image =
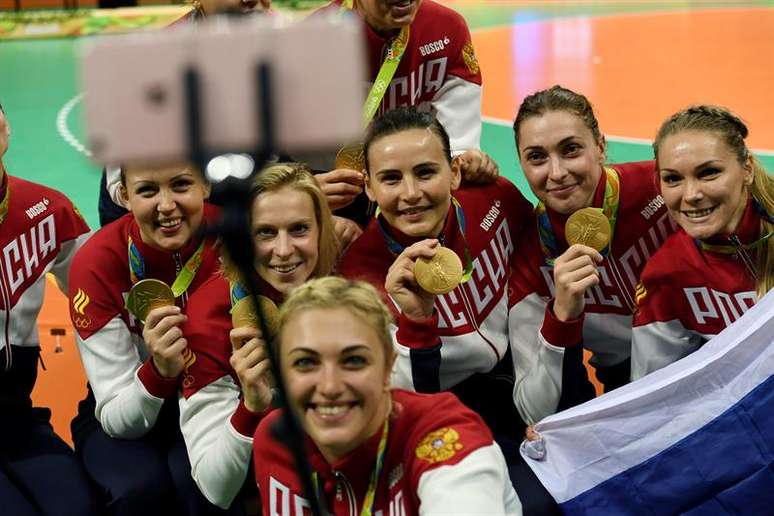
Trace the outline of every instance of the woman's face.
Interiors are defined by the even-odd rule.
[[[661,192],[671,216],[692,238],[705,239],[720,234],[728,234],[734,231],[742,217],[747,203],[748,187],[752,184],[753,172],[751,163],[740,164],[736,155],[717,133],[689,130],[667,136],[658,148],[658,163]]]
[[[452,169],[445,155],[441,138],[428,129],[417,128],[386,135],[372,142],[369,148],[369,172],[366,179],[366,191],[369,199],[377,203],[383,216],[389,224],[408,236],[420,238],[425,237],[437,237],[443,229],[451,203],[452,191],[458,189],[460,182],[460,173],[456,168]]]
[[[391,365],[387,363],[384,348],[375,331],[365,320],[346,308],[313,308],[300,312],[285,324],[280,339],[280,363],[285,377],[291,408],[296,411],[307,433],[316,444],[328,462],[332,463],[341,458],[361,444],[380,429],[389,411],[389,377]]]
[[[320,227],[311,195],[290,186],[284,186],[279,189],[262,193],[255,199],[253,207],[253,231],[256,255],[256,270],[260,276],[278,291],[286,295],[294,288],[305,282],[314,272],[318,262],[319,252]]]
[[[521,123],[518,140],[520,164],[532,191],[546,206],[559,213],[570,214],[580,209],[591,206],[595,190],[602,172],[605,158],[605,147],[604,140],[597,141],[591,131],[579,116],[567,111],[548,111],[546,113],[528,118]]]
[[[204,202],[209,196],[210,188],[197,171],[190,170],[187,166],[179,164],[162,168],[126,168],[124,172],[125,184],[120,188],[127,209],[131,211],[139,227],[143,242],[158,249],[170,251],[178,250],[188,244],[202,223]]]

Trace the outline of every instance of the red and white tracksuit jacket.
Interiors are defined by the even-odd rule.
[[[88,225],[68,198],[56,190],[6,174],[0,188],[0,201],[4,198],[8,189],[8,213],[0,226],[0,334],[0,410],[7,414],[15,410],[26,410],[32,407],[30,396],[36,379],[40,346],[37,320],[43,301],[47,273],[52,272],[62,290],[67,292],[68,274],[73,256],[89,235]]]
[[[400,314],[397,305],[391,302],[384,289],[386,274],[396,257],[390,251],[374,218],[364,232],[350,247],[339,266],[339,273],[347,278],[364,280],[383,292],[397,319],[395,338],[398,356],[392,378],[393,386],[423,392],[434,392],[451,388],[475,373],[486,373],[492,370],[508,351],[508,292],[509,264],[518,246],[522,226],[529,218],[533,207],[507,179],[499,178],[493,183],[485,185],[467,185],[453,194],[463,208],[466,225],[465,236],[472,261],[472,277],[450,292],[436,297],[433,317],[425,321],[413,321]],[[464,264],[465,243],[459,229],[456,214],[452,205],[440,238],[442,244],[456,252]],[[405,248],[420,239],[409,238],[382,222],[394,239]]]
[[[599,266],[600,284],[586,291],[584,312],[577,321],[561,322],[552,313],[552,299],[554,295],[553,266],[547,265],[539,238],[535,215],[527,225],[513,263],[511,312],[509,317],[510,335],[516,382],[514,398],[523,419],[531,424],[559,410],[578,403],[594,393],[578,392],[579,385],[588,384],[582,362],[582,347],[593,352],[591,363],[599,369],[625,362],[631,354],[632,322],[635,305],[635,288],[647,260],[674,230],[674,224],[669,217],[656,185],[656,175],[653,161],[609,165],[618,172],[620,180],[620,200],[615,231],[610,252]],[[564,228],[567,217],[547,209],[560,254],[567,249]],[[595,193],[593,207],[602,207],[607,177],[603,171]]]
[[[187,322],[181,328],[195,359],[184,374],[180,402],[180,422],[192,468],[193,477],[202,492],[209,501],[221,507],[229,507],[245,482],[250,461],[254,432],[263,414],[253,413],[246,408],[242,400],[240,382],[229,361],[232,353],[229,333],[232,328],[230,288],[229,283],[222,275],[216,274],[192,294],[186,307]],[[259,280],[260,292],[279,305],[284,297],[266,283]]]
[[[509,479],[504,457],[482,420],[450,394],[418,394],[396,389],[392,393],[392,408],[383,466],[377,482],[372,514],[399,516],[412,516],[420,514],[442,514],[521,515],[521,505]],[[264,514],[282,516],[301,516],[308,513],[309,504],[304,495],[290,454],[272,435],[271,426],[281,414],[275,410],[259,424],[254,441],[255,472]],[[381,429],[345,457],[333,464],[327,463],[311,439],[307,438],[307,455],[317,476],[326,511],[335,516],[354,516],[359,515],[372,473],[382,433]]]
[[[634,380],[663,367],[690,354],[737,319],[757,301],[753,277],[737,254],[727,254],[699,249],[697,242],[680,229],[666,241],[645,267],[637,293],[637,311],[634,318],[632,357],[632,379]],[[760,217],[749,202],[742,219],[735,233],[743,245],[760,239]],[[707,242],[729,244],[723,236]]]
[[[144,344],[141,324],[125,310],[125,298],[132,285],[129,268],[127,247],[130,234],[145,263],[145,277],[158,279],[170,285],[187,260],[197,249],[201,241],[195,238],[184,248],[174,252],[161,251],[142,242],[138,227],[131,213],[99,230],[80,250],[74,258],[70,276],[69,294],[71,319],[76,329],[76,338],[84,368],[96,400],[95,416],[108,436],[131,439],[141,437],[153,427],[164,400],[177,394],[179,380],[163,378],[156,370]],[[219,268],[219,259],[212,240],[208,239],[203,252],[201,265],[187,291],[178,300],[178,304],[184,305],[189,295]],[[208,205],[205,209],[205,220],[213,220],[215,213]]]

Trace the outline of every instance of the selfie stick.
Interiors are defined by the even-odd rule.
[[[264,336],[270,335],[258,298],[260,292],[255,278],[253,238],[251,228],[251,216],[252,206],[250,178],[241,178],[231,175],[218,183],[223,208],[220,222],[212,232],[220,237],[232,261],[236,266],[257,312],[260,332]],[[310,511],[315,516],[322,516],[321,507],[312,482],[311,468],[304,453],[304,434],[296,417],[289,407],[287,394],[275,348],[267,343],[265,347],[276,383],[276,388],[273,393],[273,403],[282,409],[282,416],[272,429],[273,436],[287,447],[293,456],[304,494],[310,505]],[[274,135],[275,127],[274,118],[272,76],[270,66],[260,62],[256,67],[256,83],[259,93],[257,121],[260,126],[258,134],[263,135],[263,145],[253,152],[254,165],[253,174],[262,169],[275,151]],[[215,154],[204,148],[202,137],[202,119],[200,107],[201,92],[199,74],[195,68],[189,67],[185,70],[184,91],[186,104],[189,156],[205,172],[208,160]]]

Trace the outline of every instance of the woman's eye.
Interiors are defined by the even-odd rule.
[[[368,363],[366,358],[362,356],[358,355],[351,355],[346,357],[344,361],[346,366],[357,368],[365,366]]]
[[[178,181],[173,184],[173,189],[176,191],[185,191],[191,186],[192,182],[188,180],[180,180],[182,181]]]
[[[401,181],[400,180],[400,176],[396,174],[386,174],[388,175],[384,175],[380,178],[382,183],[393,185],[391,184],[396,184]]]
[[[295,235],[302,235],[308,232],[310,227],[306,224],[299,224],[292,227],[291,228],[291,233]]]
[[[722,172],[720,168],[711,167],[709,168],[703,169],[699,174],[700,179],[701,178],[712,178],[716,176]]]
[[[264,239],[273,237],[276,233],[272,228],[259,228],[255,230],[255,236]]]
[[[145,197],[151,197],[156,194],[157,190],[157,189],[154,188],[149,186],[144,186],[146,187],[140,187],[134,192],[138,195]]]
[[[673,184],[678,182],[681,178],[682,177],[676,174],[666,174],[661,176],[661,181],[666,184]]]
[[[573,144],[568,144],[565,148],[565,154],[568,155],[575,155],[579,153],[581,151],[582,147],[578,144],[572,143]]]
[[[316,363],[312,360],[313,359],[306,357],[296,359],[293,363],[293,368],[301,370],[307,370],[312,368]]]
[[[531,163],[537,163],[541,162],[545,159],[545,155],[543,153],[533,152],[527,154],[527,161]]]
[[[423,179],[427,179],[433,177],[436,173],[435,169],[427,167],[428,168],[423,168],[418,170],[416,173],[417,176]]]

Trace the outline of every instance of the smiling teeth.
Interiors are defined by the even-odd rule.
[[[162,221],[159,221],[159,225],[162,227],[167,227],[165,228],[173,227],[177,225],[181,222],[182,218],[178,218],[174,219],[170,219]]]
[[[689,218],[699,218],[707,215],[711,213],[714,209],[714,208],[710,208],[699,210],[683,211],[684,215]]]
[[[300,264],[294,264],[296,265],[276,266],[272,266],[272,268],[281,273],[287,273],[292,271],[296,269],[299,265]]]
[[[348,405],[325,406],[321,406],[317,405],[316,409],[321,415],[328,416],[334,416],[342,413],[348,409]]]

